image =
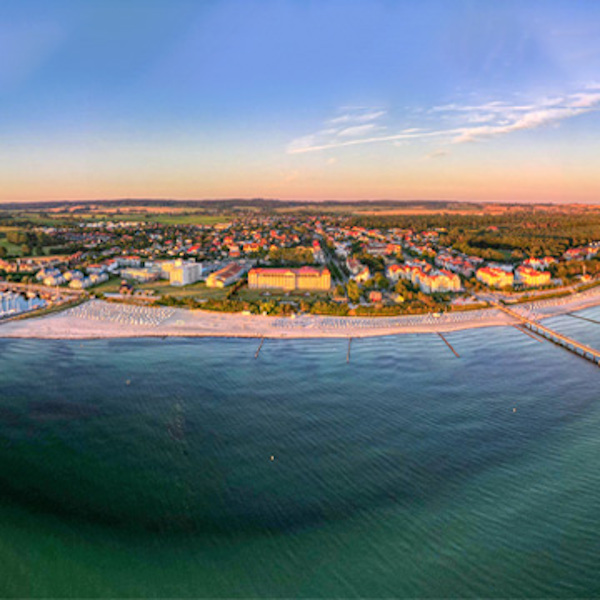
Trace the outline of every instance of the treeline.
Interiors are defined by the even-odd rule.
[[[498,215],[476,214],[457,215],[452,214],[405,215],[357,217],[353,220],[353,224],[370,228],[390,228],[411,229],[415,231],[436,230],[440,233],[439,244],[467,253],[491,260],[513,259],[518,260],[531,256],[560,256],[568,248],[583,245],[600,239],[600,211],[588,211],[580,213],[559,213],[546,211],[521,210]]]
[[[10,230],[5,233],[6,240],[11,244],[20,248],[19,255],[27,256],[28,255],[42,255],[44,252],[44,247],[50,243],[50,238],[45,234],[41,232],[18,230]],[[0,245],[0,257],[5,257],[15,253],[9,252],[6,247]]]
[[[283,247],[277,247],[279,248],[274,248],[269,251],[269,258],[273,265],[299,265],[314,264],[314,257],[312,249],[307,247],[293,247],[289,248]]]

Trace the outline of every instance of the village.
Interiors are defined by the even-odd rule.
[[[503,262],[465,253],[443,243],[445,232],[443,227],[427,229],[369,227],[356,224],[349,216],[246,214],[212,223],[185,223],[179,224],[111,219],[74,222],[60,226],[41,225],[27,229],[25,239],[35,238],[53,241],[68,253],[9,256],[0,259],[0,275],[3,281],[54,288],[56,297],[75,292],[112,301],[161,304],[221,311],[285,315],[304,313],[343,315],[401,315],[481,308],[490,295],[509,301],[595,284],[594,273],[587,272],[586,264],[599,262],[600,241],[569,248],[557,256],[531,256],[516,260],[513,255]]]

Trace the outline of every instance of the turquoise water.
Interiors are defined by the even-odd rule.
[[[598,596],[600,592],[600,407],[599,368],[549,343],[539,343],[511,327],[457,332],[446,336],[461,356],[457,360],[438,336],[426,335],[354,340],[348,365],[345,340],[266,340],[256,361],[257,341],[217,339],[54,341],[0,339],[0,596],[77,597],[488,596]],[[600,325],[562,316],[548,324],[600,348]],[[579,313],[600,321],[600,308]]]

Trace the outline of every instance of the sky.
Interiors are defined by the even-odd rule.
[[[340,199],[438,199],[519,202],[600,202],[600,1],[395,0],[1,0],[0,5],[0,202],[118,198],[271,198],[307,200]]]

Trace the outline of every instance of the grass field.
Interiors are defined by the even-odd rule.
[[[167,280],[159,280],[157,281],[134,285],[135,290],[140,290],[153,291],[157,297],[166,295],[178,298],[183,298],[190,297],[198,299],[224,299],[227,293],[227,289],[213,288],[208,288],[204,282],[200,282],[183,287],[171,286]],[[120,287],[121,277],[114,277],[109,280],[97,286],[90,288],[90,291],[96,293],[118,293]]]
[[[118,293],[120,287],[121,277],[112,277],[108,280],[96,286],[89,288],[89,291],[95,293]]]
[[[51,226],[75,223],[85,221],[91,222],[100,221],[153,222],[169,225],[210,225],[229,222],[233,218],[227,215],[210,215],[199,212],[178,212],[168,213],[134,212],[118,213],[114,212],[56,213],[49,215],[32,212],[16,212],[11,215],[17,220],[27,220],[36,225],[44,225]]]
[[[327,298],[328,293],[323,291],[312,291],[308,293],[295,291],[287,293],[283,291],[274,289],[268,290],[258,290],[250,289],[246,287],[242,287],[237,293],[237,298],[243,301],[253,302],[266,301],[270,299],[274,299],[278,301],[293,301],[298,302],[302,300],[306,300],[323,299]]]
[[[7,256],[21,256],[22,252],[21,251],[21,247],[8,241],[4,235],[0,234],[0,246],[5,248],[7,251]]]
[[[213,288],[208,288],[204,282],[200,282],[182,287],[172,286],[165,280],[151,282],[139,285],[136,289],[151,290],[157,295],[166,295],[178,298],[183,298],[190,297],[200,299],[224,299],[227,293],[227,289]]]
[[[73,222],[69,215],[56,214],[51,216],[44,213],[28,212],[11,212],[10,215],[15,221],[28,221],[34,225],[45,226],[59,226]]]

